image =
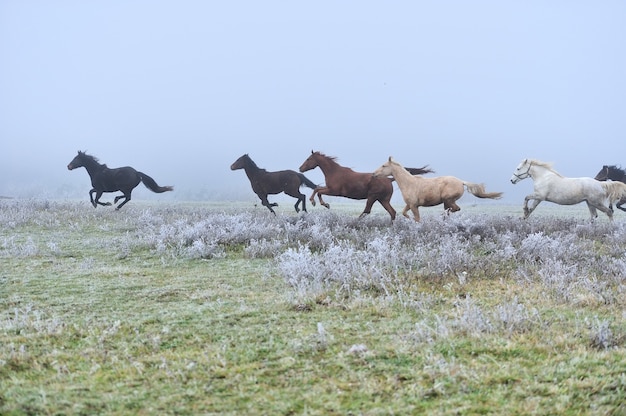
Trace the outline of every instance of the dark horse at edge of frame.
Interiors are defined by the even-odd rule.
[[[396,212],[390,202],[393,192],[392,178],[384,177],[373,177],[371,173],[356,172],[349,168],[338,164],[335,157],[328,156],[318,151],[311,151],[311,155],[307,158],[299,168],[300,172],[304,172],[319,167],[325,176],[325,186],[316,187],[309,199],[314,206],[315,204],[314,198],[317,193],[320,204],[329,209],[329,204],[323,201],[322,195],[340,196],[358,200],[367,199],[364,211],[360,214],[359,218],[369,214],[374,203],[378,201],[390,215],[392,220],[395,220]],[[434,171],[425,166],[421,168],[404,168],[414,175],[433,173]]]
[[[104,192],[115,192],[120,191],[124,194],[116,196],[113,203],[116,204],[120,199],[125,198],[115,209],[118,210],[124,205],[131,200],[131,192],[141,181],[149,189],[156,193],[162,193],[168,191],[173,191],[173,186],[159,186],[154,179],[144,173],[137,171],[133,167],[108,168],[106,164],[100,164],[96,157],[89,155],[84,152],[78,151],[78,155],[67,165],[68,170],[72,170],[80,167],[85,167],[91,179],[92,188],[89,192],[91,204],[95,207],[98,205],[109,206],[110,202],[103,203],[98,201]],[[97,194],[94,199],[93,193]]]
[[[603,181],[611,180],[612,181],[618,181],[626,184],[626,170],[623,169],[614,165],[604,165],[595,177],[596,180]],[[622,205],[626,204],[626,197],[622,197],[616,204],[616,207],[621,210],[626,212],[626,209]],[[611,210],[613,209],[611,201],[609,201],[609,207]]]
[[[262,201],[262,205],[267,207],[275,216],[276,214],[272,208],[279,205],[276,203],[270,203],[267,198],[268,195],[278,194],[282,192],[297,199],[295,206],[296,213],[300,211],[299,205],[302,204],[302,210],[306,213],[306,196],[300,192],[300,187],[304,185],[314,190],[318,186],[302,174],[292,170],[283,170],[270,172],[257,166],[255,162],[250,158],[248,154],[244,154],[233,163],[229,169],[234,170],[243,169],[250,181],[253,190]]]

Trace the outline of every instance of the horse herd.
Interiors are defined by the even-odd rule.
[[[230,166],[231,170],[243,169],[262,204],[275,214],[274,208],[277,204],[268,202],[268,195],[284,193],[297,199],[295,211],[306,210],[306,196],[299,191],[303,185],[314,190],[309,199],[314,207],[316,194],[320,204],[329,209],[330,205],[323,200],[322,195],[339,196],[359,200],[367,200],[365,208],[360,217],[370,213],[374,203],[379,202],[394,220],[397,214],[390,202],[393,191],[393,181],[396,181],[406,204],[402,213],[406,218],[410,209],[416,222],[420,220],[419,207],[443,205],[445,212],[454,212],[461,209],[456,202],[464,193],[465,189],[475,196],[481,198],[497,199],[502,196],[502,192],[486,192],[484,185],[467,181],[451,176],[426,178],[421,175],[435,172],[426,166],[415,168],[405,167],[391,157],[372,173],[357,172],[338,164],[335,157],[328,156],[318,151],[312,151],[297,172],[293,170],[269,171],[258,167],[248,154],[241,156]],[[543,200],[562,205],[570,205],[586,202],[592,219],[597,217],[597,210],[602,211],[612,220],[614,202],[620,210],[626,211],[622,205],[626,203],[626,171],[615,166],[604,166],[595,177],[572,178],[564,177],[554,170],[550,164],[533,159],[524,159],[515,170],[511,178],[513,184],[530,177],[534,183],[534,192],[525,197],[523,208],[526,219]],[[116,207],[117,211],[130,200],[132,190],[141,182],[154,192],[159,193],[173,190],[172,186],[160,186],[149,176],[130,167],[109,168],[92,155],[80,151],[67,166],[69,171],[84,166],[91,178],[92,188],[89,193],[92,206],[112,204],[99,201],[103,193],[121,191],[123,195],[115,196],[114,204],[124,197],[125,200]],[[302,173],[318,167],[324,173],[325,185],[316,185]]]

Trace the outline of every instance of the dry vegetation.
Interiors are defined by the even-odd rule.
[[[246,209],[216,204],[173,204],[132,202],[121,213],[76,202],[1,200],[0,207],[0,414],[422,414],[625,414],[626,393],[626,216],[615,213],[616,221],[587,221],[584,207],[578,217],[554,215],[552,210],[525,221],[505,208],[466,209],[447,218],[428,210],[420,224],[400,217],[392,226],[385,212],[357,220],[359,209],[311,209],[308,214],[294,214],[286,208],[275,217],[263,207]]]

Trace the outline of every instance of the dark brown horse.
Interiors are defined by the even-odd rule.
[[[601,181],[605,181],[609,180],[622,182],[626,184],[626,170],[623,169],[614,165],[604,165],[602,169],[598,173],[595,177],[595,179]],[[623,206],[626,202],[626,197],[622,197],[616,204],[616,207],[622,211],[626,211],[626,210]],[[609,207],[612,211],[612,203],[613,202],[609,201]]]
[[[336,162],[336,158],[328,156],[318,151],[312,151],[310,155],[299,168],[300,172],[304,172],[319,167],[325,176],[326,185],[316,187],[309,199],[311,203],[315,205],[314,197],[317,193],[320,204],[329,209],[329,204],[323,201],[322,195],[341,196],[358,200],[367,199],[365,208],[359,217],[369,214],[374,203],[378,201],[390,215],[393,221],[397,215],[390,202],[393,192],[393,179],[385,177],[373,177],[371,173],[361,173],[340,165]],[[433,172],[425,166],[421,168],[413,168],[407,169],[413,174],[421,174]]]
[[[302,202],[302,210],[306,212],[306,196],[300,192],[300,188],[303,184],[312,189],[316,189],[316,184],[307,178],[301,173],[291,170],[286,170],[270,172],[258,167],[248,154],[244,154],[231,165],[231,170],[244,169],[250,181],[253,190],[261,200],[263,205],[276,215],[272,207],[278,206],[278,203],[268,203],[267,195],[283,193],[298,199],[294,207],[297,213],[300,211],[299,206]]]
[[[89,192],[91,203],[96,208],[98,204],[105,206],[111,205],[111,202],[103,203],[98,201],[104,192],[113,192],[120,191],[124,194],[115,197],[114,203],[117,203],[122,197],[126,199],[116,207],[116,211],[131,200],[131,192],[141,181],[149,189],[154,192],[159,193],[173,190],[173,187],[169,186],[161,187],[149,176],[130,167],[123,167],[111,169],[104,164],[100,164],[94,156],[88,155],[84,152],[78,151],[78,155],[67,165],[68,169],[71,170],[81,167],[85,167],[90,176],[93,188]],[[96,195],[95,199],[93,196],[94,192]]]

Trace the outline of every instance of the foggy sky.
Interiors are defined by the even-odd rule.
[[[130,165],[154,177],[160,185],[174,185],[177,191],[157,198],[256,199],[243,171],[230,172],[229,165],[245,152],[266,170],[297,169],[312,150],[320,150],[357,171],[372,172],[391,155],[406,166],[430,165],[438,175],[452,175],[474,182],[485,182],[488,191],[503,191],[506,203],[518,204],[533,187],[530,179],[513,186],[508,180],[518,163],[526,156],[552,162],[564,176],[594,176],[603,164],[626,164],[626,24],[626,4],[622,1],[444,1],[339,1],[294,2],[280,1],[102,1],[0,1],[0,196],[88,197],[89,179],[85,169],[69,172],[66,167],[78,150],[85,150],[110,167]],[[153,196],[141,184],[133,194],[134,200]],[[320,169],[306,173],[316,184],[325,182]]]

